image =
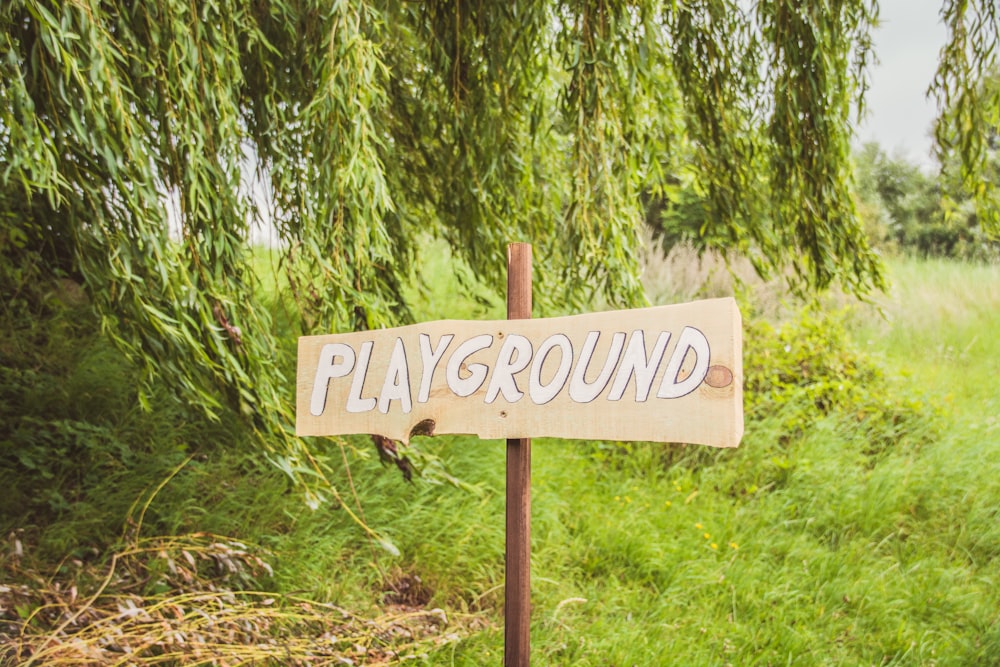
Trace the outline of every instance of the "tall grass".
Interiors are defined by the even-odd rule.
[[[870,423],[851,414],[851,403],[834,413],[810,417],[789,436],[789,410],[801,419],[800,405],[751,414],[740,450],[678,455],[664,445],[539,441],[534,449],[533,652],[538,664],[595,665],[744,665],[803,664],[954,665],[995,664],[1000,653],[1000,596],[996,591],[1000,537],[995,516],[1000,503],[996,395],[989,381],[1000,362],[997,327],[1000,310],[1000,276],[990,267],[898,260],[891,265],[894,288],[881,307],[885,317],[862,305],[848,321],[853,345],[882,365],[884,383],[876,388],[898,416],[909,410],[916,416],[904,429],[889,421],[874,432]],[[429,664],[479,665],[498,661],[502,635],[497,630],[471,638],[427,659]],[[478,551],[459,554],[449,546],[450,557],[462,562],[460,579],[476,571],[464,559],[484,557],[481,589],[495,584],[499,543],[484,534]],[[465,538],[485,523],[499,526],[500,493],[491,485],[491,501],[471,504],[447,525],[468,527]],[[499,447],[493,443],[458,440],[436,444],[449,464],[486,458],[481,449]],[[403,557],[421,562],[442,548],[437,539],[407,544]],[[471,480],[496,480],[496,471],[466,471]],[[671,269],[672,290],[691,282]],[[873,456],[872,443],[877,437],[888,442]]]
[[[997,374],[1000,369],[1000,337],[996,333],[1000,324],[1000,264],[975,264],[937,259],[924,260],[900,259],[892,264],[892,284],[890,292],[880,303],[886,314],[885,319],[866,317],[858,323],[858,338],[905,370],[919,374],[918,382],[964,404],[962,412],[976,412],[965,408],[979,407],[984,417],[1000,414],[1000,395],[994,390]]]

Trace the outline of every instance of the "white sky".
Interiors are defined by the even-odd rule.
[[[937,110],[934,100],[926,97],[926,92],[934,76],[940,49],[946,38],[946,31],[939,18],[942,0],[880,0],[880,24],[874,35],[875,49],[879,62],[871,71],[871,87],[867,93],[868,113],[856,134],[858,143],[875,140],[891,155],[897,155],[928,169],[933,168],[931,126]]]

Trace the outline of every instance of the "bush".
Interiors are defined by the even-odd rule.
[[[701,468],[720,461],[746,470],[734,477],[757,480],[745,483],[746,488],[779,487],[790,474],[795,446],[822,420],[833,420],[844,435],[843,441],[857,444],[857,453],[870,466],[902,443],[923,444],[936,435],[939,409],[904,384],[893,381],[878,360],[858,349],[848,335],[849,310],[829,312],[814,304],[801,309],[796,318],[777,325],[756,317],[745,317],[743,337],[745,433],[743,451],[749,447],[755,451],[734,456],[730,450],[693,445],[651,446],[638,443],[595,443],[590,455],[604,465],[644,470],[675,466]]]
[[[91,553],[117,540],[132,504],[170,474],[188,455],[212,453],[222,441],[230,445],[240,441],[238,418],[224,414],[219,422],[211,422],[202,414],[163,396],[154,396],[156,411],[144,412],[137,401],[137,369],[101,336],[99,324],[79,286],[71,281],[23,281],[0,302],[0,452],[0,485],[5,500],[0,504],[0,535],[25,530],[27,540],[38,545],[37,555],[59,559],[68,554]],[[159,528],[172,527],[178,520],[165,516]]]
[[[827,312],[814,305],[803,309],[797,319],[775,326],[765,321],[751,320],[744,332],[745,406],[749,430],[753,423],[779,415],[778,444],[787,445],[803,435],[819,418],[833,415],[862,430],[865,455],[877,456],[911,436],[921,443],[933,432],[932,423],[939,410],[901,383],[894,383],[878,360],[859,350],[850,339],[847,330],[849,311]]]

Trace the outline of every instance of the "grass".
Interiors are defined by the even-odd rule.
[[[892,289],[882,305],[888,315],[884,321],[866,317],[866,324],[859,326],[858,338],[892,363],[900,364],[908,371],[918,374],[917,382],[963,404],[962,413],[982,412],[983,416],[1000,414],[1000,396],[992,389],[1000,367],[1000,337],[994,335],[1000,322],[1000,267],[939,260],[901,260],[893,264]]]
[[[988,381],[1000,360],[995,335],[1000,315],[1000,277],[994,267],[900,260],[891,265],[896,287],[883,305],[886,321],[862,311],[851,320],[853,342],[884,364],[887,387],[920,410],[940,405],[942,414],[893,440],[892,449],[875,461],[865,454],[873,433],[840,413],[813,419],[786,447],[775,447],[786,431],[782,415],[753,415],[740,450],[713,453],[708,464],[685,465],[660,446],[537,441],[534,449],[533,658],[540,664],[606,665],[651,664],[993,664],[1000,651],[996,559],[1000,542],[995,520],[1000,491],[997,466],[987,452],[998,443],[993,429],[996,395]],[[497,631],[468,640],[430,658],[428,664],[477,665],[496,660],[503,638]],[[500,522],[500,486],[492,486],[494,503],[469,507],[461,514],[469,526]],[[469,457],[468,452],[498,444],[457,440],[436,445],[449,463]],[[940,356],[927,349],[943,349],[947,359],[978,358],[980,367],[971,372],[961,362],[942,369]],[[436,550],[436,543],[406,545],[403,556],[425,550]],[[495,537],[489,549],[495,564],[500,547]],[[473,469],[466,479],[482,479]]]
[[[997,378],[1000,350],[1000,269],[946,262],[894,260],[890,265],[894,289],[880,304],[884,319],[865,306],[828,321],[845,325],[850,353],[834,351],[835,361],[872,363],[879,369],[828,410],[816,408],[816,387],[794,387],[751,406],[744,441],[737,451],[650,444],[536,439],[533,450],[532,659],[538,665],[1000,665],[1000,473]],[[345,646],[339,657],[376,665],[406,654],[422,665],[500,665],[503,649],[504,443],[459,437],[419,439],[418,446],[438,472],[409,485],[377,460],[364,438],[314,442],[339,489],[400,552],[395,556],[368,541],[344,512],[328,505],[310,512],[280,473],[221,428],[194,422],[178,411],[147,418],[127,410],[128,399],[111,392],[101,401],[108,413],[102,427],[147,456],[113,476],[118,488],[79,486],[67,506],[33,514],[34,529],[5,512],[1,527],[9,540],[0,582],[12,600],[24,581],[46,581],[50,604],[74,582],[85,600],[108,572],[109,552],[154,543],[182,564],[166,546],[180,540],[190,552],[209,549],[201,534],[248,545],[234,572],[217,572],[219,555],[200,561],[194,582],[242,596],[233,613],[266,635],[282,627],[300,639],[327,623],[356,638],[407,634],[413,639],[365,652]],[[419,318],[503,316],[501,302],[454,303],[454,277],[445,253],[428,253],[423,291],[415,294]],[[145,595],[149,609],[162,609],[176,579],[156,552],[120,570],[136,576],[116,582],[122,595]],[[789,340],[805,344],[828,329],[821,318],[807,328],[790,320]],[[347,610],[352,622],[336,627],[329,616],[306,617],[302,606]],[[676,269],[660,295],[697,293]],[[147,506],[141,535],[130,534],[129,505]],[[107,382],[77,370],[68,371],[91,395]],[[285,617],[253,602],[252,590],[282,601]],[[754,327],[747,348],[761,349],[769,329]],[[95,600],[95,609],[115,603],[110,590]],[[299,664],[337,664],[332,653]],[[442,609],[447,621],[426,621],[433,609]],[[178,654],[176,664],[195,664],[190,655]],[[25,611],[39,599],[17,598]],[[245,653],[265,661],[265,650]],[[776,313],[773,302],[757,310]]]

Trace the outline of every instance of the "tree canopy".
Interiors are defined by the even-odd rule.
[[[883,285],[879,261],[865,239],[850,193],[852,126],[862,112],[878,9],[875,0],[643,1],[624,3],[597,0],[416,2],[276,0],[272,2],[151,0],[147,2],[7,0],[0,9],[0,210],[3,289],[26,276],[25,264],[43,274],[79,277],[117,347],[143,366],[147,384],[162,380],[203,407],[240,406],[266,434],[284,436],[290,420],[290,382],[276,365],[274,328],[261,304],[248,233],[255,224],[272,224],[281,242],[282,267],[298,310],[312,332],[383,326],[407,320],[403,285],[412,278],[425,240],[440,237],[488,284],[501,285],[503,246],[510,241],[531,241],[539,258],[538,293],[545,299],[581,299],[598,290],[614,304],[639,303],[638,257],[644,195],[669,196],[679,178],[695,185],[705,220],[701,233],[717,248],[748,255],[761,273],[790,270],[799,284],[820,289],[838,280],[859,294]],[[943,15],[952,35],[934,83],[944,109],[937,131],[942,150],[959,154],[963,180],[979,197],[988,230],[998,230],[995,193],[980,184],[985,130],[1000,125],[999,95],[977,85],[979,74],[996,68],[998,10],[992,0],[944,0]],[[265,183],[267,197],[253,197],[253,180]]]

